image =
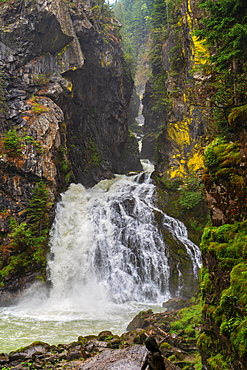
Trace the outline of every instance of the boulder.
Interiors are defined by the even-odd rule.
[[[106,350],[92,358],[87,360],[76,368],[76,370],[128,370],[126,369],[133,370],[138,370],[142,369],[147,359],[148,351],[144,346],[140,345],[134,345],[134,346],[122,349],[114,350]]]

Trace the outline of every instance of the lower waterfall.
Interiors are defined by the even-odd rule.
[[[155,187],[150,178],[150,171],[128,176],[117,174],[113,180],[103,180],[89,190],[80,184],[71,184],[68,190],[61,196],[61,201],[57,204],[56,217],[51,232],[51,246],[48,264],[48,272],[51,285],[49,291],[36,284],[27,292],[18,305],[1,309],[1,315],[0,328],[5,338],[0,338],[0,347],[2,340],[7,342],[8,322],[11,329],[10,338],[17,337],[13,334],[14,324],[23,322],[20,332],[21,345],[25,344],[22,336],[26,336],[27,345],[34,340],[61,343],[63,336],[67,341],[73,340],[79,335],[94,334],[107,329],[117,333],[125,331],[127,324],[140,310],[159,306],[173,296],[179,296],[182,290],[182,273],[179,269],[179,262],[176,266],[178,279],[176,289],[170,290],[171,269],[169,265],[170,252],[156,221],[155,214],[159,214],[163,228],[173,236],[184,247],[191,264],[191,271],[196,276],[201,263],[199,248],[189,240],[185,226],[179,221],[163,213],[155,204]],[[60,330],[58,336],[47,334],[51,331]],[[32,339],[27,335],[26,331],[30,334],[30,326]],[[17,344],[13,345],[12,349],[17,348]]]

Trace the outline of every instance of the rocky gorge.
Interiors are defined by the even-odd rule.
[[[122,369],[146,369],[147,363],[151,352],[146,347],[145,342],[150,336],[155,339],[159,346],[159,350],[165,364],[165,369],[172,370],[176,370],[184,368],[192,369],[197,357],[196,340],[192,332],[189,340],[183,330],[176,334],[172,332],[172,326],[176,326],[181,318],[178,310],[169,311],[158,314],[154,314],[151,309],[137,315],[128,326],[128,331],[120,336],[115,335],[109,331],[102,331],[98,335],[80,336],[77,341],[69,344],[50,345],[43,342],[35,342],[10,353],[0,355],[0,367],[6,369],[60,369],[89,369],[93,370]],[[188,302],[181,300],[172,300],[165,306],[168,310],[170,307],[177,308],[187,306],[186,310],[192,326],[196,324],[195,315],[197,309],[191,307]],[[170,357],[175,355],[177,356],[175,361]],[[168,360],[169,357],[173,362]]]
[[[246,337],[246,215],[247,185],[246,162],[247,149],[246,128],[246,71],[244,55],[223,71],[215,70],[211,57],[217,55],[217,46],[208,46],[195,36],[195,29],[205,30],[205,20],[210,19],[210,10],[201,8],[197,0],[164,1],[162,11],[158,8],[154,24],[152,51],[150,58],[152,72],[149,77],[143,99],[145,123],[143,131],[144,137],[141,155],[155,162],[154,180],[157,186],[156,198],[160,207],[187,226],[190,238],[201,247],[203,265],[200,274],[200,293],[192,300],[195,304],[184,302],[178,309],[174,300],[165,313],[155,314],[151,311],[143,311],[129,324],[127,333],[118,336],[109,331],[93,336],[81,336],[74,343],[55,345],[37,342],[12,352],[0,354],[0,367],[4,369],[100,369],[109,369],[113,360],[116,368],[145,369],[149,353],[143,344],[150,334],[156,338],[167,369],[191,369],[226,370],[245,369],[247,356]],[[0,88],[0,123],[1,207],[0,218],[1,242],[0,299],[3,306],[15,301],[23,290],[39,279],[49,286],[47,270],[48,237],[60,193],[68,188],[71,183],[78,183],[90,188],[103,179],[112,179],[115,175],[142,170],[137,140],[129,130],[130,118],[128,114],[133,87],[133,81],[121,47],[120,24],[107,5],[100,1],[76,1],[9,0],[0,3],[0,55],[1,65]],[[170,255],[174,285],[178,285],[181,264],[184,276],[187,269],[185,254],[180,243],[172,241],[171,234],[161,226],[161,212],[155,212],[155,218],[160,227],[162,238],[172,246]],[[229,12],[236,8],[238,13],[233,16],[244,29],[239,14],[246,14],[246,9],[242,3],[232,7],[229,0]],[[184,294],[188,298],[197,291],[197,281],[190,280],[191,271]],[[133,208],[133,202],[128,200],[129,206]]]
[[[127,123],[127,110],[133,87],[133,83],[123,59],[118,32],[119,26],[118,22],[104,10],[104,4],[63,2],[24,2],[15,1],[1,3],[1,43],[2,87],[6,102],[1,114],[1,236],[3,241],[2,268],[9,264],[11,259],[20,252],[16,250],[7,235],[10,231],[9,216],[12,215],[19,223],[25,221],[25,210],[35,185],[42,179],[49,192],[50,205],[47,210],[47,217],[52,218],[52,207],[60,192],[66,188],[71,181],[80,182],[87,186],[92,186],[103,178],[111,178],[114,173],[121,173],[131,170],[140,170],[138,147],[134,137],[129,134]],[[2,294],[7,287],[6,301],[10,292],[18,292],[28,281],[32,281],[40,268],[40,263],[29,262],[19,270],[13,267],[11,273],[2,274]]]

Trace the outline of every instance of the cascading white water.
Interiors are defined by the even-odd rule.
[[[201,263],[201,254],[199,249],[197,245],[195,245],[192,241],[188,239],[188,233],[187,229],[184,224],[180,221],[169,216],[165,214],[163,214],[163,225],[170,231],[172,235],[184,245],[188,254],[191,259],[193,268],[194,275],[197,276],[198,272],[199,267],[200,269]]]
[[[163,216],[163,227],[170,231],[174,237],[184,245],[192,263],[194,275],[196,275],[201,262],[199,248],[188,239],[187,230],[183,223],[167,215],[156,208],[153,201],[155,186],[150,180],[150,174],[141,173],[140,175],[126,176],[117,176],[112,181],[104,180],[91,189],[87,190],[80,184],[72,184],[66,193],[62,194],[62,199],[58,206],[56,218],[52,233],[51,244],[52,257],[48,265],[52,284],[51,297],[55,296],[60,299],[71,297],[75,300],[85,300],[84,293],[86,292],[86,299],[105,300],[119,303],[135,301],[140,302],[162,302],[170,297],[169,286],[170,271],[168,260],[168,250],[162,235],[155,222],[154,210],[161,212]]]
[[[141,174],[129,177],[125,176],[118,176],[112,181],[104,180],[91,189],[87,190],[80,184],[72,184],[66,193],[62,195],[62,200],[58,206],[56,220],[52,231],[51,246],[52,257],[48,265],[52,284],[51,297],[55,295],[61,299],[68,296],[80,299],[87,291],[87,299],[106,299],[118,303],[135,301],[140,302],[161,302],[170,297],[169,288],[169,268],[167,256],[167,248],[159,231],[155,225],[153,211],[151,206],[154,188],[148,175]]]
[[[142,173],[138,175],[126,176],[117,175],[113,180],[103,180],[91,189],[85,189],[81,184],[71,184],[70,188],[64,193],[56,211],[56,217],[51,234],[51,251],[48,267],[51,284],[50,292],[34,285],[17,306],[1,309],[0,328],[4,335],[0,339],[0,351],[8,350],[1,347],[9,341],[14,349],[21,345],[28,344],[35,340],[43,340],[51,343],[68,342],[74,340],[78,335],[95,334],[102,330],[111,330],[117,333],[123,332],[127,324],[138,311],[160,304],[171,297],[169,286],[170,272],[169,261],[169,249],[155,221],[154,212],[162,214],[163,227],[184,245],[193,267],[193,271],[196,276],[200,263],[200,249],[188,240],[186,227],[179,221],[163,213],[154,203],[155,186],[150,179],[150,173]],[[180,294],[183,285],[178,281],[176,296]],[[177,263],[178,280],[183,278]],[[144,163],[145,170],[150,170],[148,163]]]

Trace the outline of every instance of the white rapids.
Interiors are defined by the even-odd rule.
[[[154,219],[154,196],[155,186],[150,179],[150,172],[129,176],[117,175],[111,180],[104,180],[88,190],[80,184],[71,184],[68,190],[62,194],[61,199],[57,206],[56,216],[50,238],[51,249],[48,264],[48,270],[51,286],[49,290],[36,283],[24,296],[18,305],[0,309],[0,352],[8,351],[36,340],[42,340],[51,343],[69,342],[76,339],[79,335],[96,334],[102,330],[110,330],[118,334],[122,333],[135,314],[144,309],[161,309],[161,303],[170,298],[169,283],[170,270],[168,262],[169,252],[161,233],[158,229]],[[192,262],[194,275],[196,275],[201,263],[199,248],[188,239],[185,225],[162,212],[163,226],[183,243]],[[144,169],[150,171],[150,165],[146,163]]]

